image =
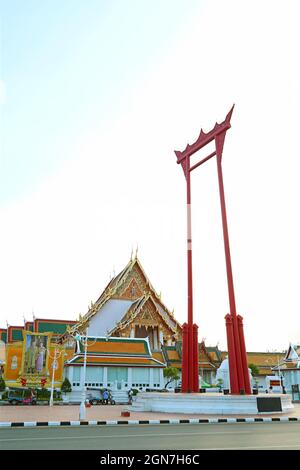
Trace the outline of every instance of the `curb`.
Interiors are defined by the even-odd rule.
[[[300,422],[300,417],[268,417],[264,418],[221,418],[199,419],[186,419],[152,420],[116,420],[98,421],[94,420],[88,421],[48,421],[18,422],[0,422],[0,427],[35,427],[68,426],[84,426],[121,425],[156,424],[209,424],[232,423],[246,423],[269,422]]]

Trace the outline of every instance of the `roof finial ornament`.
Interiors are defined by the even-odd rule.
[[[138,243],[136,246],[135,257],[135,259],[137,259],[138,251]]]

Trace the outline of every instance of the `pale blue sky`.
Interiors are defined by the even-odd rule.
[[[33,187],[57,168],[66,156],[63,151],[65,142],[72,141],[74,136],[88,128],[93,123],[114,119],[122,107],[130,105],[126,100],[128,89],[134,87],[161,55],[163,50],[168,48],[178,33],[202,2],[198,0],[99,0],[15,0],[5,1],[1,0],[1,76],[6,88],[6,103],[2,110],[1,137],[0,202],[21,196],[25,192],[31,191]]]
[[[112,274],[125,268],[132,249],[138,244],[140,261],[157,291],[162,291],[162,299],[182,324],[187,319],[186,272],[186,226],[185,183],[182,170],[176,163],[174,149],[181,150],[197,139],[201,127],[208,130],[224,119],[232,104],[236,104],[224,148],[223,167],[237,309],[244,318],[246,344],[249,350],[284,349],[290,341],[300,341],[300,258],[299,185],[300,163],[298,146],[300,101],[299,28],[300,0],[107,0],[1,0],[0,98],[1,114],[0,195],[0,324],[22,324],[23,315],[30,321],[33,310],[36,317],[70,319],[86,313],[89,303],[96,300]],[[199,326],[199,337],[226,349],[224,317],[229,310],[215,161],[211,160],[192,174],[194,283],[194,317]]]

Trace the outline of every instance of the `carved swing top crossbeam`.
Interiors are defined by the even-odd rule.
[[[227,115],[224,121],[220,124],[216,123],[213,129],[207,133],[206,133],[201,129],[198,139],[191,145],[187,145],[184,151],[175,151],[177,158],[177,164],[181,164],[185,174],[185,176],[188,168],[189,173],[210,159],[217,154],[216,150],[191,167],[186,164],[188,158],[211,142],[216,139],[217,136],[227,131],[231,126],[230,122],[234,107],[234,104],[231,109]]]

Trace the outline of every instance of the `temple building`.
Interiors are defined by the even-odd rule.
[[[72,326],[77,322],[65,320],[34,319],[32,322],[25,322],[24,326],[9,326],[5,329],[0,329],[0,340],[5,346],[5,358],[3,370],[3,376],[7,387],[30,387],[35,388],[51,386],[52,372],[52,367],[55,360],[54,385],[59,389],[64,379],[64,363],[68,358],[73,356],[74,350],[74,343],[62,345],[60,339],[63,333],[66,332],[67,328]]]
[[[298,395],[297,399],[300,400],[299,389],[300,391],[300,344],[290,344],[287,350],[285,357],[280,361],[278,359],[278,363],[273,368],[274,373],[282,378],[283,384],[288,392],[292,392],[294,386],[296,386],[298,390]]]
[[[131,388],[146,389],[162,389],[165,385],[163,373],[164,367],[171,366],[182,369],[182,327],[173,314],[164,304],[152,285],[136,255],[118,275],[111,279],[95,303],[91,304],[86,314],[75,320],[61,320],[35,319],[31,322],[25,322],[24,326],[12,326],[0,329],[0,340],[5,346],[4,377],[7,386],[51,386],[52,369],[55,353],[58,357],[55,372],[55,387],[59,388],[65,376],[69,379],[75,394],[81,391],[84,386],[95,389],[110,387],[117,390],[127,390]],[[227,352],[216,347],[209,347],[202,341],[199,345],[199,369],[200,383],[214,384],[216,380],[216,373],[222,362],[227,356]],[[285,355],[281,353],[271,353],[249,352],[248,357],[248,364],[255,364],[259,370],[259,378],[262,384],[266,376],[274,374],[272,369]],[[84,382],[84,358],[86,337],[87,337],[86,364],[86,373]]]
[[[125,268],[111,280],[95,303],[91,305],[87,313],[81,318],[76,326],[67,330],[69,334],[79,331],[83,336],[87,334],[87,364],[85,386],[90,387],[114,387],[118,389],[143,388],[159,389],[164,387],[163,369],[167,366],[167,351],[172,348],[181,367],[181,360],[176,351],[176,343],[181,340],[181,326],[174,316],[163,303],[144,271],[139,260],[135,257],[131,259]],[[78,342],[74,357],[65,363],[66,373],[75,391],[81,389],[83,385],[83,362],[84,348],[82,343]]]

